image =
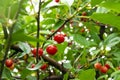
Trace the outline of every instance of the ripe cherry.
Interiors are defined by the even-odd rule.
[[[86,22],[87,20],[87,18],[81,18],[81,21]],[[86,12],[82,12],[82,16],[86,16],[88,14]]]
[[[39,68],[42,70],[46,70],[46,69],[48,66],[48,64],[44,63],[46,64],[44,64]]]
[[[54,36],[54,40],[58,43],[60,44],[60,43],[64,42],[65,38],[63,37],[66,37],[62,34],[57,34]]]
[[[61,0],[56,0],[54,1],[58,3],[60,1]]]
[[[86,31],[85,30],[83,27],[80,32],[82,33]]]
[[[11,67],[13,64],[13,60],[12,59],[8,59],[5,61],[5,65],[8,67]]]
[[[105,64],[105,66],[109,69],[110,69],[110,65],[109,64]]]
[[[106,73],[108,70],[109,69],[105,66],[102,66],[100,69],[100,70],[102,73]]]
[[[88,14],[86,12],[82,12],[82,16],[86,16]]]
[[[47,46],[46,50],[48,54],[53,55],[55,55],[57,51],[58,51],[56,46],[54,45],[51,45]]]
[[[34,68],[35,66],[35,64],[33,64],[32,63],[31,68]]]
[[[98,62],[94,64],[94,68],[96,69],[100,69],[102,67],[101,63]]]
[[[38,56],[42,56],[43,54],[43,50],[44,49],[40,48],[38,50]],[[37,48],[35,48],[31,51],[34,56],[36,56]]]

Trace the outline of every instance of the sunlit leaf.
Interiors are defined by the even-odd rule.
[[[92,14],[90,18],[96,21],[98,21],[105,24],[112,25],[110,26],[115,27],[119,29],[120,29],[120,23],[119,25],[120,21],[120,17],[112,14],[108,14],[100,13],[94,13],[93,16]]]

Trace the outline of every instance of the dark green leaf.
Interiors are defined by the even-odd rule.
[[[68,80],[69,73],[67,73],[64,75],[64,79],[62,80]]]
[[[11,73],[9,69],[5,67],[3,71],[3,76],[2,77],[8,80],[8,79],[12,80],[13,79]]]
[[[59,20],[56,24],[55,22],[54,30],[58,29],[61,25],[62,27],[62,24],[65,22],[63,20]]]
[[[31,74],[31,71],[27,69],[23,69],[21,72],[21,78],[24,80],[27,76]]]

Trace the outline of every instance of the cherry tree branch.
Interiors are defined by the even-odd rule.
[[[39,0],[38,13],[36,18],[37,24],[37,34],[36,38],[39,39],[40,27],[40,16],[41,4],[41,0]],[[39,58],[38,53],[39,47],[40,45],[38,40],[36,44],[37,50],[36,52],[37,56],[36,54],[36,58],[37,64],[39,62]],[[39,80],[40,76],[39,75],[39,69],[37,69],[37,80]]]
[[[4,34],[4,39],[7,39],[8,35],[7,29],[3,24],[2,26]]]

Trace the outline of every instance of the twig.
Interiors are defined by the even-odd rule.
[[[36,18],[37,22],[37,34],[36,38],[39,39],[40,27],[40,16],[41,4],[41,0],[39,0],[39,4],[38,13]],[[36,55],[37,53],[36,58],[37,64],[39,62],[39,58],[38,53],[39,47],[40,45],[38,40],[36,44],[37,50]],[[39,80],[39,76],[40,78],[39,73],[39,69],[37,69],[37,80]]]
[[[36,13],[35,10],[34,6],[32,2],[32,0],[30,0],[30,2],[33,8],[34,13]]]
[[[2,26],[4,34],[4,38],[7,39],[8,35],[7,29],[3,24]]]
[[[44,55],[42,57],[45,61],[49,62],[47,63],[53,66],[58,69],[64,74],[69,70],[63,67],[63,66],[53,59],[48,57]]]
[[[101,25],[100,28],[99,32],[100,32],[99,36],[101,40],[104,40],[103,36],[105,32],[105,25]]]

